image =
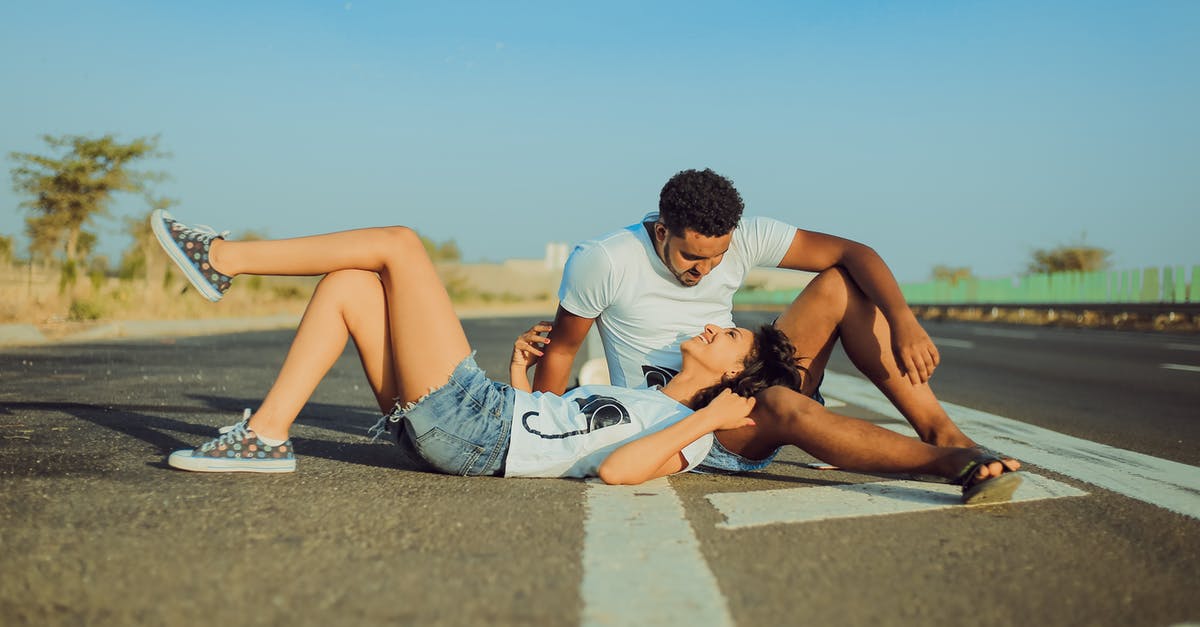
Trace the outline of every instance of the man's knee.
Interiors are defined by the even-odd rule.
[[[858,288],[847,271],[839,266],[827,269],[817,274],[803,290],[831,299],[843,300],[850,294]]]
[[[787,432],[799,427],[811,419],[823,408],[819,403],[795,390],[779,386],[774,386],[759,393],[756,397],[756,403],[753,416],[759,428],[781,433]]]

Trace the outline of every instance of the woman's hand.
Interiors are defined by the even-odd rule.
[[[749,416],[755,405],[755,399],[742,397],[734,393],[729,389],[725,389],[705,407],[704,411],[709,412],[719,420],[715,430],[728,430],[751,426],[757,424]]]
[[[510,369],[521,369],[527,371],[530,367],[534,366],[543,354],[542,348],[551,341],[541,334],[549,332],[552,328],[552,323],[548,321],[540,321],[516,339],[510,364]]]

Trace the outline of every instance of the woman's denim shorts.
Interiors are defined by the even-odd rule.
[[[514,405],[514,393],[510,386],[490,380],[477,365],[473,353],[457,365],[448,382],[416,401],[405,406],[398,404],[388,418],[388,428],[395,433],[402,457],[410,464],[448,474],[468,476],[503,476],[505,458],[508,450]]]
[[[764,459],[758,460],[752,460],[732,452],[721,445],[714,433],[712,445],[709,452],[699,465],[693,468],[691,472],[703,474],[728,474],[758,471],[767,467],[773,460],[781,449],[777,449]],[[812,398],[823,406],[826,402],[820,393],[819,388],[813,393]]]

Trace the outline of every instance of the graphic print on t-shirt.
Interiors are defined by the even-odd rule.
[[[526,412],[522,417],[522,426],[530,433],[545,439],[560,439],[592,432],[603,428],[621,424],[627,424],[631,422],[628,411],[617,399],[608,396],[598,395],[591,395],[584,398],[573,399],[575,403],[579,405],[579,412],[583,414],[586,422],[585,428],[564,433],[552,434],[543,433],[531,426],[530,419],[538,416],[540,412],[534,411]]]
[[[674,376],[678,374],[677,370],[660,366],[648,365],[642,365],[641,368],[647,388],[664,387]]]

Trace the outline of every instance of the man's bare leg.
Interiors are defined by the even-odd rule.
[[[781,446],[795,445],[821,460],[850,471],[867,472],[929,474],[954,480],[980,453],[978,449],[961,447],[935,446],[904,436],[862,420],[833,413],[811,399],[792,390],[776,386],[759,394],[752,416],[757,425],[740,429],[717,432],[716,436],[724,448],[749,459],[764,459]],[[975,477],[982,479],[1002,474],[1006,468],[1016,471],[1021,465],[1013,460],[980,464]]]
[[[952,422],[927,383],[914,385],[903,374],[893,355],[889,326],[881,313],[844,271],[833,269],[820,273],[801,293],[776,322],[776,326],[785,332],[793,342],[811,376],[805,379],[803,393],[811,395],[821,381],[834,345],[840,338],[847,354],[858,369],[876,385],[910,423],[924,442],[941,446],[973,447],[977,445]]]

